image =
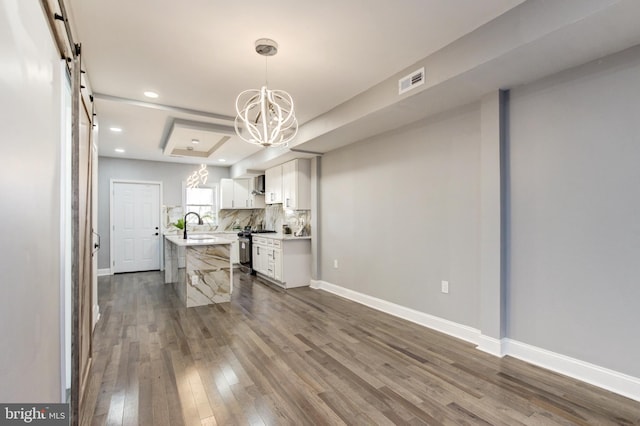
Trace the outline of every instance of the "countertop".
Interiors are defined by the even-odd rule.
[[[194,234],[194,238],[183,239],[181,235],[179,236],[174,234],[170,235],[165,234],[164,237],[169,241],[174,244],[178,246],[201,246],[214,245],[231,244],[235,242],[230,239],[219,237],[200,234]]]
[[[305,236],[297,237],[292,234],[274,233],[255,233],[251,235],[253,238],[258,237],[266,238],[271,239],[276,239],[285,241],[288,240],[309,240],[313,237],[309,236]]]

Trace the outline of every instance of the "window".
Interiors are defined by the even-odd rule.
[[[218,211],[217,204],[217,186],[211,187],[187,188],[185,190],[185,213],[190,212],[195,212],[199,214],[204,224],[211,225],[217,225],[217,215]],[[197,223],[197,218],[193,215],[187,217],[188,223]]]

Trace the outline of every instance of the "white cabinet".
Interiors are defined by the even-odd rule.
[[[265,170],[265,204],[273,204],[282,203],[282,166],[281,165]]]
[[[283,164],[282,169],[283,207],[288,209],[299,210],[307,210],[311,208],[310,187],[310,160],[306,159],[297,159]]]
[[[267,244],[265,239],[253,237],[252,242],[252,266],[255,271],[267,275],[268,259],[268,249]]]
[[[234,184],[232,179],[221,179],[219,187],[220,195],[220,209],[231,209],[235,207],[233,207],[234,201]]]
[[[264,252],[264,247],[257,245],[254,240],[252,247],[252,257],[251,261],[252,265],[252,269],[257,272],[263,273],[264,271],[262,266],[263,262],[261,257]]]
[[[233,201],[234,208],[240,209],[245,208],[249,208],[249,179],[233,179],[233,186],[234,190]]]
[[[262,237],[253,237],[252,243],[253,265],[253,269],[276,284],[286,288],[305,286],[310,285],[311,257],[311,244],[309,239],[286,239],[282,240],[274,238]]]
[[[265,175],[265,181],[266,191],[265,202],[268,204],[282,203],[284,208],[295,210],[309,210],[311,207],[311,190],[310,179],[311,163],[309,159],[296,159],[266,170]]]
[[[282,276],[282,270],[283,266],[282,259],[282,250],[274,247],[273,252],[273,278],[278,281],[283,281]]]
[[[252,262],[254,270],[270,278],[281,281],[282,273],[282,260],[281,241],[266,238],[254,237],[252,241]]]
[[[254,188],[254,179],[221,179],[220,184],[220,209],[244,209],[263,208],[265,207],[264,196],[251,194]]]

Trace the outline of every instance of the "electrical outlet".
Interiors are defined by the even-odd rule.
[[[192,275],[191,278],[191,284],[193,285],[197,285],[199,280],[199,279],[198,275]]]
[[[334,269],[338,269],[338,260],[336,259],[334,259],[333,265]]]
[[[441,289],[442,293],[446,293],[445,294],[449,293],[449,282],[443,280],[441,283]]]

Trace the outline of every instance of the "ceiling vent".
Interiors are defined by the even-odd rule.
[[[413,89],[418,86],[424,84],[425,77],[424,75],[425,71],[424,67],[404,77],[399,80],[399,95]]]

